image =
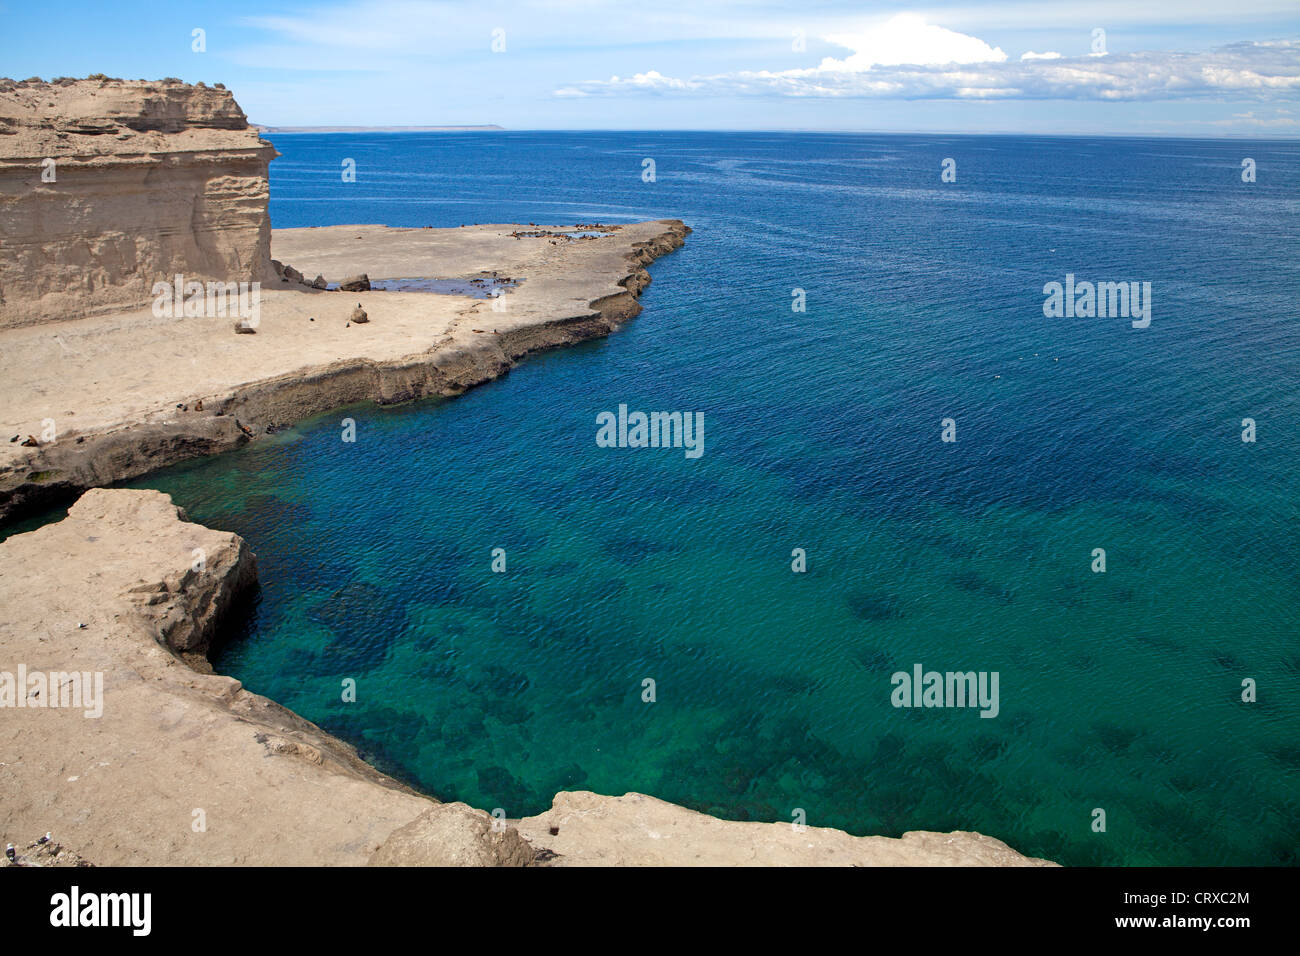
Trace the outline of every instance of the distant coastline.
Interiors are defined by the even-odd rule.
[[[258,124],[251,124],[260,133],[343,133],[388,132],[393,133],[416,132],[475,132],[504,131],[505,128],[495,124],[454,126],[270,126]]]

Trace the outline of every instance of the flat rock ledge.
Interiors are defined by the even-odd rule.
[[[498,821],[463,804],[433,801],[367,765],[352,747],[230,678],[211,673],[204,653],[256,586],[256,561],[241,537],[194,524],[160,491],[87,490],[63,520],[0,542],[0,669],[55,674],[60,696],[12,695],[0,725],[0,840],[32,849],[30,834],[51,832],[56,845],[76,848],[66,862],[99,865],[432,865],[459,866],[603,865],[1052,865],[1022,856],[996,839],[972,833],[906,833],[902,838],[852,837],[840,831],[783,824],[726,822],[639,794],[611,797],[583,792],[558,794],[547,812],[519,821]],[[67,694],[72,673],[103,677],[99,704]]]
[[[692,230],[678,219],[610,226],[600,240],[551,246],[545,237],[516,238],[513,224],[444,229],[398,229],[376,226],[338,226],[275,231],[274,246],[315,272],[341,276],[366,267],[370,275],[415,276],[443,270],[468,275],[490,268],[521,280],[496,312],[487,299],[406,292],[329,293],[294,284],[264,287],[256,335],[234,336],[229,320],[155,316],[147,309],[0,331],[0,525],[72,499],[83,490],[129,480],[183,460],[219,453],[332,409],[367,401],[388,405],[436,396],[450,397],[503,375],[529,353],[605,336],[642,311],[638,297],[651,281],[646,265],[682,246]],[[347,322],[361,297],[370,321],[363,326]]]

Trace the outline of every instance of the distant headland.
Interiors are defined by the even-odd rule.
[[[504,131],[504,127],[495,124],[451,126],[274,126],[251,124],[260,133],[292,134],[297,133],[394,133],[417,132],[483,132]]]

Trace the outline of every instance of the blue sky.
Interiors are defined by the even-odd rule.
[[[112,76],[226,83],[252,121],[272,125],[440,125],[496,123],[509,128],[626,129],[832,129],[1300,137],[1300,3],[1295,0],[1185,0],[1161,3],[992,0],[914,4],[703,0],[538,0],[343,0],[309,3],[284,0],[143,3],[134,0],[25,3],[0,0],[0,73],[16,79],[105,73]],[[204,52],[193,51],[195,29],[204,31]]]

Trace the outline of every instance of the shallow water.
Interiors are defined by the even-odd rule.
[[[1299,146],[1277,143],[784,134],[481,133],[286,135],[271,174],[276,227],[360,222],[445,226],[471,222],[616,222],[674,216],[696,229],[684,249],[654,264],[643,315],[607,340],[530,358],[508,376],[452,401],[341,410],[231,453],[134,482],[168,491],[197,521],[243,534],[258,554],[263,591],[243,637],[220,650],[216,667],[358,745],[373,762],[439,796],[518,816],[543,810],[555,790],[640,791],[733,819],[806,820],[862,834],[965,828],[995,835],[1023,852],[1076,864],[1294,864],[1300,824],[1300,534],[1300,335],[1296,321]],[[1066,276],[1152,282],[1152,325],[1139,330],[1123,318],[1044,319],[1042,287]],[[1001,712],[891,706],[891,675],[914,668],[998,672]],[[619,408],[703,413],[705,450],[597,447],[596,415]],[[1240,183],[1241,157],[1257,159],[1259,182]],[[958,183],[940,183],[942,158],[957,159]],[[342,158],[357,159],[358,182],[339,182]],[[1258,681],[1258,702],[1241,702],[1243,677]],[[807,573],[791,573],[792,549],[806,549]],[[943,418],[956,420],[957,442],[939,441]],[[1106,549],[1107,572],[1091,573],[1093,548]],[[1258,442],[1240,440],[1244,417],[1257,421]],[[343,679],[357,680],[357,702],[340,700]],[[645,156],[656,158],[657,182],[640,179]],[[343,417],[356,419],[357,441],[341,441]],[[491,572],[494,548],[505,549],[507,572]],[[1092,832],[1094,808],[1106,810],[1106,833]],[[793,289],[805,290],[807,312],[792,312]]]
[[[492,298],[499,294],[504,294],[520,284],[520,280],[493,278],[483,279],[404,278],[371,280],[371,291],[409,292],[451,295],[460,295],[481,299]]]

